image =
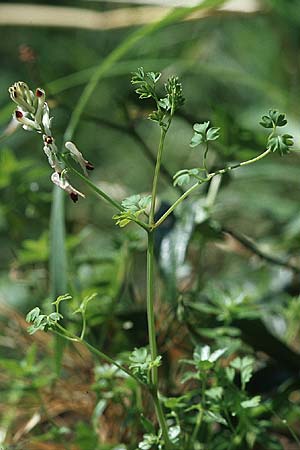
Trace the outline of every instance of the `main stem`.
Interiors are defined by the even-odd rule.
[[[158,150],[156,163],[153,181],[150,212],[149,217],[149,224],[151,227],[154,223],[155,205],[156,201],[157,189],[159,175],[164,144],[165,139],[167,131],[167,129],[161,128],[161,132],[159,145]]]
[[[147,315],[148,327],[149,343],[152,362],[157,358],[157,352],[156,335],[155,328],[154,305],[154,236],[153,232],[149,232],[148,235],[147,261]],[[157,367],[153,367],[151,373],[151,381],[154,386],[157,386],[158,380],[157,371],[158,373]]]
[[[154,305],[154,231],[149,231],[148,234],[147,261],[147,312],[148,330],[150,351],[152,362],[157,358],[157,350],[155,326]],[[158,394],[158,368],[154,366],[151,370],[151,394],[154,402],[156,413],[160,426],[165,444],[167,450],[171,450],[172,446],[169,438],[167,425],[160,400]]]

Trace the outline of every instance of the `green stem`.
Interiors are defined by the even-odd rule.
[[[198,414],[197,415],[195,427],[191,439],[193,444],[194,444],[198,434],[202,421],[204,413],[205,392],[206,386],[206,377],[203,381],[202,385],[201,394],[201,408]]]
[[[154,225],[153,227],[154,229],[160,226],[170,214],[174,211],[177,206],[195,190],[199,186],[205,182],[208,181],[208,178],[205,178],[201,181],[199,181],[192,186],[174,202],[174,203],[159,219]]]
[[[208,143],[207,141],[206,144],[203,156],[203,165],[205,172],[206,175],[208,175],[208,171],[206,162],[207,158],[208,150],[209,150]]]
[[[156,412],[161,429],[163,438],[165,443],[165,446],[166,450],[170,450],[174,447],[173,446],[169,438],[167,425],[162,406],[156,391],[152,393],[152,396],[155,407]]]
[[[110,364],[114,365],[115,366],[127,374],[136,381],[140,384],[144,385],[139,378],[135,376],[132,372],[107,355],[96,348],[83,339],[78,337],[75,335],[71,333],[59,324],[57,322],[56,327],[62,331],[53,330],[55,334],[56,334],[64,338],[73,342],[81,343],[82,344],[86,347],[93,353]]]
[[[157,358],[157,349],[155,327],[154,304],[154,233],[149,231],[148,236],[147,261],[147,315],[148,327],[149,343],[152,362]],[[153,367],[151,373],[151,381],[154,386],[157,386],[158,381],[157,372],[158,372],[157,367]]]
[[[67,168],[83,180],[96,194],[109,203],[115,208],[119,210],[120,212],[124,211],[124,209],[121,204],[116,201],[103,191],[99,188],[88,178],[84,175],[78,171],[69,163],[67,158],[65,154],[63,154],[59,156],[61,156]],[[148,231],[149,227],[147,224],[134,217],[132,220],[133,221],[143,228],[144,230]]]
[[[67,158],[65,154],[61,154],[63,155],[60,155],[64,162],[67,168],[74,173],[80,178],[97,194],[103,199],[107,201],[109,203],[115,208],[122,212],[123,208],[121,204],[114,200],[108,195],[94,184],[91,180],[84,175],[78,171],[69,163]]]
[[[152,191],[151,204],[149,218],[149,224],[150,226],[154,224],[155,205],[156,201],[157,189],[158,181],[160,170],[162,156],[167,129],[161,128],[161,132],[160,139],[157,156],[154,175],[153,182]]]
[[[148,233],[147,263],[147,311],[148,331],[150,352],[152,361],[154,361],[157,357],[157,350],[155,326],[154,305],[154,231]],[[168,429],[163,411],[162,405],[158,396],[158,368],[154,366],[151,370],[151,379],[152,387],[151,392],[157,416],[165,443],[167,450],[172,447],[168,434]]]
[[[83,339],[85,335],[86,327],[86,318],[85,314],[82,314],[82,330],[80,336],[80,340],[84,340]]]
[[[154,229],[161,225],[166,219],[185,198],[186,198],[196,189],[202,184],[210,180],[218,175],[226,173],[234,169],[254,163],[264,158],[272,152],[268,149],[256,157],[246,161],[215,171],[217,172],[210,173],[207,177],[200,180],[189,188],[184,194],[177,199],[174,203],[159,219],[151,228]]]

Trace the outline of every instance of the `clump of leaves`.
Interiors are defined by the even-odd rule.
[[[28,333],[33,334],[38,331],[47,331],[55,326],[63,317],[60,313],[54,312],[50,313],[49,315],[41,314],[41,311],[39,307],[36,307],[28,313],[26,317],[27,322],[32,324],[28,329]]]
[[[261,120],[260,125],[268,129],[273,129],[272,133],[268,137],[267,144],[267,148],[274,152],[278,151],[282,157],[285,154],[289,153],[290,149],[293,145],[293,137],[289,134],[278,135],[277,131],[277,127],[282,127],[287,124],[287,120],[284,113],[279,113],[279,111],[270,109],[268,114],[264,115]]]
[[[120,227],[124,227],[129,224],[129,223],[138,219],[141,214],[146,213],[147,209],[150,205],[151,201],[151,195],[146,196],[142,196],[138,194],[139,195],[133,195],[123,200],[121,204],[123,208],[123,211],[113,216],[113,218]]]
[[[41,311],[39,307],[36,307],[29,312],[26,317],[26,321],[33,324],[27,329],[30,334],[33,334],[38,331],[47,331],[50,329],[54,329],[58,323],[63,317],[59,312],[59,306],[61,302],[72,299],[71,294],[65,294],[58,297],[52,304],[56,306],[56,311],[49,314],[50,315],[41,314]]]
[[[150,384],[151,374],[151,370],[155,367],[159,367],[161,364],[161,357],[159,354],[155,360],[152,359],[150,354],[146,348],[142,347],[143,348],[135,348],[129,357],[130,363],[129,367],[135,375],[139,377],[142,382]]]
[[[155,72],[145,72],[143,68],[139,68],[136,72],[133,72],[131,82],[136,87],[135,91],[141,99],[151,98],[155,101],[157,109],[149,114],[149,119],[158,123],[166,132],[169,127],[174,114],[179,107],[183,105],[184,101],[181,84],[177,76],[171,76],[164,85],[164,94],[162,97],[158,91],[157,84],[161,76],[161,73]]]

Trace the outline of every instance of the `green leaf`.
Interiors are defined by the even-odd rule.
[[[178,185],[181,186],[185,184],[188,184],[191,180],[191,178],[195,178],[198,180],[200,179],[199,175],[201,172],[201,170],[197,168],[193,168],[195,169],[184,169],[177,172],[173,177],[174,183],[173,181],[174,186]]]
[[[203,138],[200,134],[196,133],[195,133],[191,139],[190,143],[190,147],[194,148],[195,147],[201,144],[202,142],[203,144]]]
[[[144,72],[144,69],[142,67],[137,69],[137,71],[132,73],[131,84],[139,86],[134,90],[139,96],[140,99],[143,99],[152,97],[156,100],[155,91],[155,86],[161,75],[159,72]]]
[[[120,226],[120,227],[124,227],[139,217],[143,213],[146,211],[151,202],[151,195],[146,196],[142,197],[141,195],[137,194],[138,195],[133,195],[127,198],[122,201],[122,206],[124,209],[124,211],[113,216],[113,219],[116,220],[116,224]]]
[[[246,409],[247,408],[251,408],[256,407],[260,404],[261,398],[260,396],[256,396],[252,398],[252,399],[241,402],[241,406]]]
[[[246,356],[242,358],[238,357],[231,361],[230,366],[235,369],[239,371],[240,371],[241,381],[242,385],[242,389],[245,389],[245,385],[249,382],[252,376],[254,367],[254,360],[252,357]]]
[[[148,419],[142,414],[141,413],[140,418],[141,422],[146,432],[150,434],[154,434],[155,432],[155,428],[152,422]]]
[[[138,445],[138,449],[143,450],[152,450],[154,445],[158,444],[159,440],[157,436],[154,434],[145,434],[143,437],[143,441],[141,441]]]
[[[26,322],[31,323],[29,322],[34,322],[39,317],[40,313],[40,308],[38,307],[36,307],[30,311],[26,316]]]
[[[204,420],[209,423],[215,423],[213,422],[219,423],[225,425],[227,425],[227,421],[218,413],[210,411],[205,411],[204,416]]]
[[[202,347],[198,345],[195,349],[194,352],[193,357],[196,363],[201,362],[208,362],[213,363],[215,362],[225,353],[227,349],[225,348],[217,350],[216,351],[211,353],[211,348],[207,345],[206,345]]]
[[[169,437],[172,443],[174,444],[178,443],[181,431],[180,426],[178,425],[173,426],[169,427],[168,432]]]
[[[260,123],[264,128],[273,128],[277,126],[280,127],[284,126],[288,123],[287,122],[285,115],[286,114],[280,113],[276,110],[274,110],[270,109],[268,113],[268,114],[262,116]]]
[[[214,400],[219,400],[222,398],[223,392],[224,391],[223,387],[219,386],[218,386],[206,390],[205,393],[208,397]]]
[[[190,143],[190,147],[194,148],[200,144],[206,143],[210,141],[213,141],[219,138],[219,132],[220,128],[212,127],[208,126],[211,124],[208,120],[207,122],[199,123],[195,123],[193,127],[193,128],[195,132],[192,138]]]
[[[145,362],[146,362],[148,356],[148,352],[146,348],[144,347],[140,348],[135,348],[129,357],[129,360],[134,363],[141,364]]]
[[[285,154],[289,153],[291,145],[292,147],[293,145],[293,136],[292,136],[288,134],[283,134],[285,135],[270,136],[268,139],[267,148],[269,149],[273,152],[279,151],[280,155],[282,156]]]
[[[161,355],[157,356],[154,361],[151,359],[151,355],[148,352],[147,348],[141,347],[143,348],[135,348],[129,357],[131,363],[129,367],[135,375],[136,375],[144,382],[149,382],[148,375],[150,374],[150,370],[154,367],[159,367],[161,363]]]

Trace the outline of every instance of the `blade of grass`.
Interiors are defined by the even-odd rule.
[[[65,141],[71,140],[74,134],[82,113],[101,78],[109,71],[113,64],[123,57],[132,47],[144,38],[154,33],[162,28],[172,24],[199,10],[207,8],[213,8],[222,5],[226,0],[206,0],[200,4],[194,7],[186,7],[173,10],[162,19],[157,22],[148,24],[131,33],[128,38],[112,51],[97,67],[83,91],[74,109],[64,136]]]
[[[53,300],[67,292],[67,259],[65,237],[65,225],[64,202],[65,195],[63,190],[55,186],[53,190],[52,199],[52,205],[50,223],[50,295]],[[54,340],[54,365],[57,376],[60,373],[61,365],[65,344],[65,340],[59,336],[56,336]]]

